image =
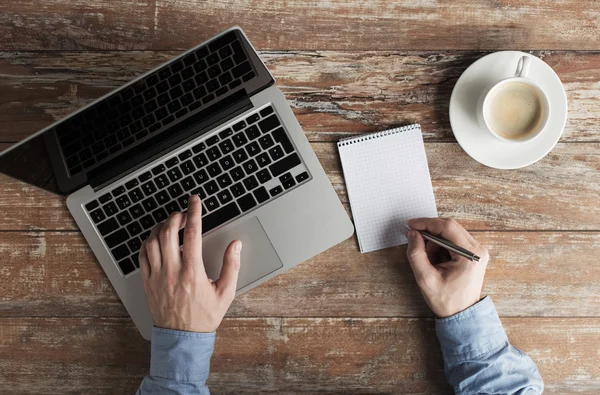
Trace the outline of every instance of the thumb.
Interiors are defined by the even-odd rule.
[[[423,279],[433,274],[436,270],[430,262],[426,252],[424,240],[418,231],[413,230],[408,231],[408,245],[406,254],[416,279],[418,283]]]
[[[238,240],[235,240],[228,246],[224,254],[223,263],[219,279],[216,281],[216,285],[221,294],[228,295],[232,300],[235,296],[239,271],[241,262],[240,261],[240,255],[242,247],[242,242]]]

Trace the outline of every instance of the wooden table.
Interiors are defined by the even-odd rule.
[[[541,370],[548,393],[600,393],[600,123],[597,97],[600,93],[600,6],[595,0],[536,1],[437,0],[314,2],[288,1],[110,0],[4,0],[0,6],[0,149],[6,147],[231,25],[243,27],[282,88],[347,211],[349,207],[335,143],[342,136],[375,131],[406,122],[421,122],[439,214],[456,218],[490,249],[491,257],[484,292],[492,295],[512,343],[529,354]],[[237,298],[218,332],[210,382],[213,393],[303,392],[352,393],[448,393],[431,316],[415,284],[402,247],[361,255],[354,237]],[[63,199],[2,176],[0,180],[0,393],[133,393],[149,367],[149,345],[140,336],[69,215]],[[546,158],[522,170],[505,171],[488,168],[470,159],[457,144],[450,129],[447,112],[451,89],[465,68],[484,54],[503,49],[525,49],[547,62],[563,80],[569,100],[569,120],[560,142]]]

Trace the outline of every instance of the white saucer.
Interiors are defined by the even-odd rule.
[[[504,51],[490,54],[481,58],[468,67],[457,81],[451,96],[449,110],[450,121],[453,132],[458,142],[467,154],[477,161],[489,167],[501,169],[516,169],[535,163],[549,153],[558,141],[565,127],[567,116],[567,100],[564,88],[559,78],[552,68],[540,59],[532,55],[517,51]],[[535,81],[547,94],[550,104],[550,117],[547,128],[542,134],[530,141],[512,144],[501,141],[479,124],[477,117],[477,103],[484,89],[504,79],[514,75],[519,58],[525,55],[532,59],[528,77]]]

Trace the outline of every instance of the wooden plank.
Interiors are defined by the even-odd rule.
[[[373,318],[367,319],[319,318],[253,318],[249,319],[226,319],[218,330],[209,383],[212,393],[349,393],[451,393],[444,379],[440,354],[433,327],[433,321],[428,319]],[[0,320],[0,357],[3,362],[0,377],[2,383],[14,393],[24,394],[55,393],[133,393],[149,368],[149,347],[127,319],[41,318],[5,318]],[[600,320],[596,318],[535,319],[527,318],[505,318],[503,322],[512,344],[526,352],[534,359],[545,381],[546,393],[561,393],[596,394],[600,389],[600,369],[597,360]]]
[[[447,110],[452,89],[460,74],[485,52],[331,52],[327,51],[307,52],[290,52],[263,52],[262,56],[277,79],[278,86],[283,90],[310,141],[334,141],[348,135],[381,130],[397,124],[412,122],[421,122],[426,141],[455,141],[449,123]],[[18,141],[176,55],[175,52],[60,52],[42,53],[0,52],[0,90],[5,93],[0,101],[0,141],[9,142]],[[595,108],[600,85],[600,53],[556,52],[533,52],[554,68],[564,83],[569,98],[569,119],[561,141],[600,141],[600,119]]]
[[[351,238],[285,273],[238,297],[228,313],[233,317],[305,317],[427,317],[431,316],[416,285],[405,255],[405,247],[392,248],[364,255],[359,254],[355,238]],[[600,269],[596,263],[600,250],[600,232],[476,232],[476,237],[490,250],[491,258],[483,291],[493,297],[502,316],[568,316],[600,317],[597,307],[600,303]],[[64,232],[25,233],[18,232],[0,232],[0,254],[5,257],[0,272],[4,279],[0,284],[0,316],[128,316],[81,234]]]
[[[8,0],[3,4],[0,48],[15,50],[115,49],[181,49],[190,47],[233,25],[240,25],[259,49],[333,49],[356,50],[385,49],[500,49],[505,48],[594,50],[599,48],[596,15],[599,10],[597,2],[590,0],[539,1],[525,3],[512,0],[503,2],[475,1],[400,1],[374,0],[366,3],[358,0],[341,2],[237,1],[206,2],[197,0],[112,1],[58,0],[45,1],[42,5],[32,0]],[[547,34],[549,28],[554,34]]]
[[[505,171],[488,168],[474,161],[455,143],[427,143],[426,149],[439,215],[455,217],[470,229],[567,230],[600,230],[600,207],[597,203],[597,198],[600,194],[600,185],[597,181],[600,174],[600,143],[575,144],[559,143],[549,155],[538,163],[520,170]],[[0,175],[0,206],[6,211],[0,218],[0,230],[76,230],[75,226],[64,204],[64,199]],[[336,147],[334,143],[313,143],[312,145],[334,188],[349,211],[343,176]]]

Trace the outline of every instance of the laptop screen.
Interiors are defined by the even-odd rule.
[[[94,187],[126,173],[165,150],[218,123],[235,111],[228,108],[250,105],[247,97],[273,83],[272,78],[240,29],[231,29],[192,49],[63,120],[0,154],[0,172],[51,192],[66,195],[89,183]]]

